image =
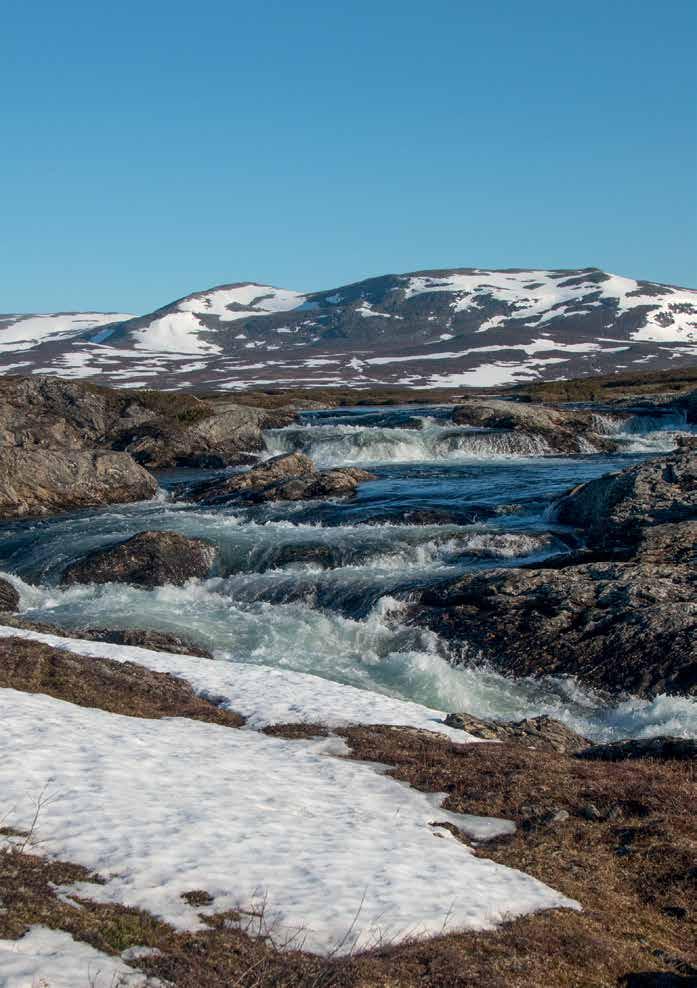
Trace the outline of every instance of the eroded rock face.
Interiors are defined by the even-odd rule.
[[[558,720],[545,716],[529,718],[516,722],[480,719],[466,713],[452,713],[447,716],[445,722],[448,726],[460,729],[480,739],[513,742],[518,742],[530,748],[569,753],[579,752],[588,747],[589,741],[571,730]]]
[[[538,437],[544,441],[551,451],[565,453],[597,451],[615,451],[616,443],[598,431],[598,418],[591,410],[566,410],[533,403],[520,403],[511,401],[471,399],[457,406],[453,412],[453,421],[457,424],[516,432]]]
[[[0,518],[32,517],[114,503],[131,502],[151,498],[157,490],[157,481],[127,454],[108,451],[54,450],[0,446]]]
[[[123,582],[146,587],[153,587],[169,584],[180,586],[192,578],[204,578],[209,575],[217,554],[216,546],[205,540],[186,537],[175,532],[155,531],[141,533],[113,546],[96,550],[67,567],[62,576],[62,584]]]
[[[591,546],[634,545],[640,538],[643,530],[650,526],[674,522],[697,517],[697,450],[688,445],[680,446],[675,453],[647,461],[616,474],[609,474],[579,486],[563,497],[556,504],[556,515],[562,523],[584,528]]]
[[[342,468],[319,472],[310,458],[304,454],[295,452],[275,457],[241,474],[220,478],[213,478],[183,492],[185,499],[205,504],[218,504],[238,500],[257,502],[282,500],[295,501],[327,497],[345,497],[355,493],[359,484],[364,481],[374,479],[374,475],[358,468]]]

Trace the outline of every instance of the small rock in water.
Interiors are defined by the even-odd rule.
[[[62,579],[62,584],[123,582],[151,588],[167,584],[180,586],[192,578],[204,578],[208,576],[217,555],[216,547],[206,540],[186,537],[176,532],[165,531],[141,532],[118,544],[94,551],[65,568]]]

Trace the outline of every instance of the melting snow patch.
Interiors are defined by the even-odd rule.
[[[0,785],[13,812],[13,825],[23,829],[31,822],[36,795],[48,786],[54,800],[39,823],[39,834],[54,857],[79,863],[108,877],[105,885],[77,884],[74,890],[100,902],[114,902],[151,911],[179,929],[201,929],[200,909],[186,904],[181,894],[191,889],[205,888],[214,899],[213,912],[266,903],[265,921],[283,937],[298,935],[306,948],[321,953],[374,943],[378,938],[441,932],[446,920],[452,928],[489,929],[505,918],[574,903],[530,876],[477,856],[448,832],[432,828],[433,821],[446,821],[481,839],[512,831],[507,821],[455,815],[437,807],[441,799],[398,784],[369,765],[332,757],[323,740],[294,742],[260,734],[181,719],[145,720],[84,708],[48,697],[0,689],[0,709],[4,730]]]
[[[97,988],[110,988],[117,985],[126,988],[139,988],[154,987],[163,984],[159,980],[150,978],[123,963],[120,959],[104,954],[86,943],[74,940],[69,933],[37,925],[31,927],[24,936],[17,940],[0,940],[0,985],[5,988],[64,988],[93,985]]]

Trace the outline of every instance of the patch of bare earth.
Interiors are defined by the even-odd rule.
[[[242,726],[244,719],[233,711],[225,710],[198,696],[186,681],[166,673],[156,672],[134,663],[74,654],[36,641],[13,637],[0,639],[0,688],[11,688],[19,691],[44,694],[82,706],[135,717],[154,718],[177,716],[233,727]]]

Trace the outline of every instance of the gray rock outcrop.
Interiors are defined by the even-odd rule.
[[[524,568],[495,569],[467,575],[453,583],[427,590],[410,610],[410,621],[424,625],[462,646],[467,659],[484,658],[503,671],[517,675],[572,675],[597,688],[648,696],[664,693],[697,694],[697,450],[682,448],[672,454],[583,485],[559,501],[560,518],[584,528],[592,548],[577,555]]]
[[[151,498],[157,490],[157,480],[125,453],[92,450],[27,448],[7,446],[0,448],[0,518],[34,517],[110,504],[130,502]]]

